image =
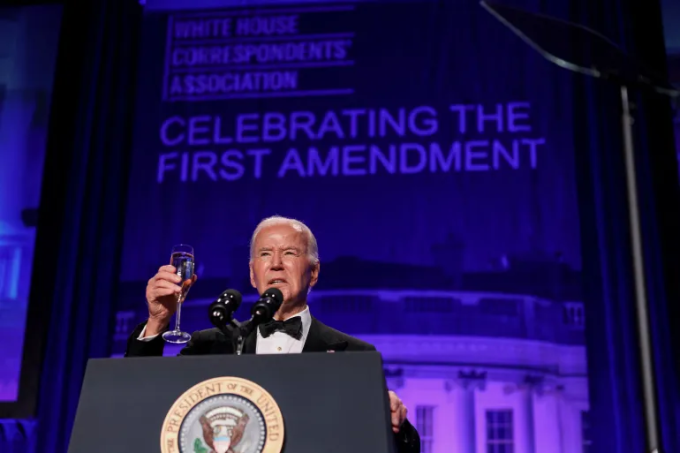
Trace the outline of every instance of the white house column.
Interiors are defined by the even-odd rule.
[[[533,410],[534,422],[533,429],[534,447],[537,452],[549,451],[552,453],[564,453],[569,451],[564,447],[565,437],[562,428],[562,422],[561,405],[564,388],[561,384],[554,382],[544,382],[534,389]]]
[[[518,420],[519,433],[522,438],[522,444],[525,446],[524,453],[536,453],[536,445],[534,433],[535,427],[534,398],[534,393],[542,388],[543,382],[543,377],[539,376],[533,376],[529,375],[524,378],[523,384],[518,385],[522,395],[522,405]]]
[[[452,453],[476,453],[476,425],[475,394],[476,390],[484,390],[486,382],[486,372],[479,372],[473,370],[469,371],[459,371],[458,378],[454,380],[449,390],[453,390],[454,395],[455,413],[455,419],[451,421],[456,424],[451,427],[456,433],[454,443],[455,447]]]
[[[560,444],[561,449],[559,453],[564,453],[569,452],[569,446],[568,441],[569,437],[566,435],[565,424],[565,410],[564,391],[564,387],[560,385],[556,389],[555,395],[556,403],[556,418],[559,432]]]

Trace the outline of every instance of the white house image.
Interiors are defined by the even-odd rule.
[[[398,393],[409,409],[409,418],[417,427],[421,436],[423,453],[582,453],[588,451],[588,394],[586,356],[583,333],[584,311],[581,302],[555,302],[530,296],[456,291],[360,290],[314,290],[310,296],[310,311],[325,323],[374,344],[383,356],[388,387]],[[209,327],[206,310],[212,299],[188,301],[183,310],[183,327],[192,330]],[[116,336],[121,348],[135,324],[144,318],[143,305],[140,310],[119,312]],[[255,296],[245,296],[237,317],[243,319],[255,300]],[[167,346],[165,355],[175,355],[179,348]]]

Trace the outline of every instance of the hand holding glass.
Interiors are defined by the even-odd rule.
[[[194,271],[195,265],[194,250],[192,246],[184,244],[180,244],[173,247],[171,255],[171,263],[176,269],[176,273],[181,279],[180,284],[182,289],[177,298],[177,307],[175,315],[175,329],[167,332],[162,335],[163,339],[167,342],[177,344],[187,343],[191,337],[188,333],[181,331],[180,324],[182,303],[183,303],[193,283]]]

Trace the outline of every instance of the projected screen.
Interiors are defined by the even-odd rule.
[[[387,385],[404,399],[428,453],[463,452],[477,439],[477,451],[529,451],[526,438],[535,439],[536,452],[580,452],[588,442],[588,390],[579,229],[574,162],[572,74],[544,60],[474,2],[399,1],[266,3],[241,8],[242,1],[147,1],[141,37],[134,138],[113,355],[122,356],[134,331],[149,315],[144,299],[147,282],[170,259],[171,247],[179,242],[194,246],[198,278],[181,313],[182,328],[189,332],[210,327],[206,308],[226,288],[237,288],[245,297],[235,317],[245,320],[257,296],[250,283],[248,242],[259,220],[278,213],[305,221],[317,236],[321,265],[320,279],[309,296],[309,310],[318,321],[372,343],[383,355]],[[541,400],[527,409],[525,382],[540,382]],[[176,355],[180,349],[168,343],[163,354]]]
[[[0,8],[0,313],[0,402],[12,402],[18,399],[34,245],[36,214],[39,203],[49,112],[61,14],[61,5]]]

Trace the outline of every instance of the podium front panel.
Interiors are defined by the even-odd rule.
[[[389,403],[380,354],[376,352],[344,352],[335,354],[319,353],[265,355],[128,358],[118,359],[92,359],[88,364],[68,453],[173,452],[209,453],[225,451],[229,453],[274,452],[278,450],[288,453],[378,453],[395,451],[390,426]],[[249,381],[273,399],[274,405],[258,390],[235,384],[240,378]],[[258,426],[265,426],[266,438],[258,442]],[[231,405],[220,404],[216,397],[237,402]],[[275,409],[283,416],[283,426],[279,426]],[[247,420],[246,429],[239,429],[239,420]]]

